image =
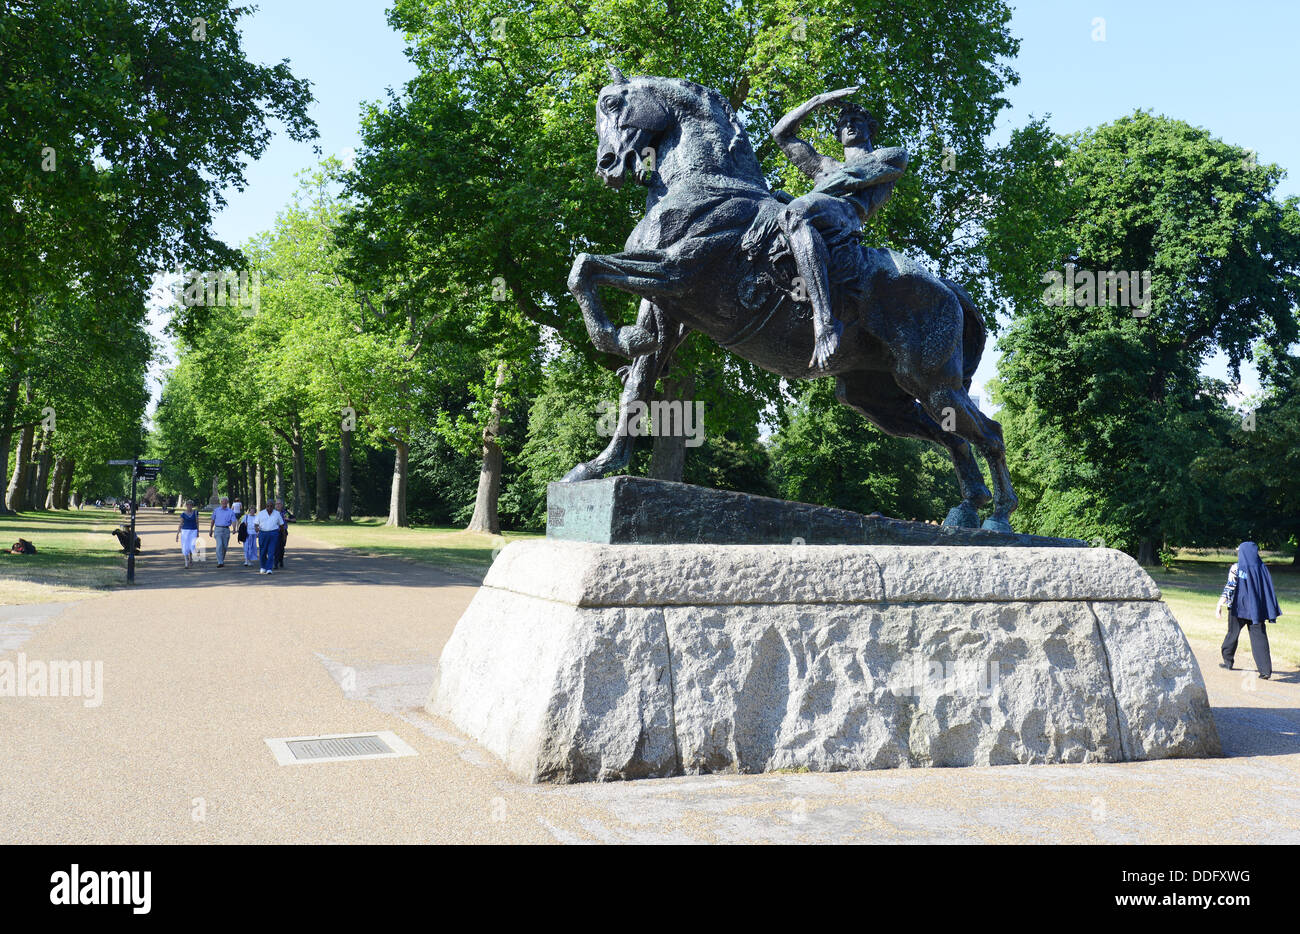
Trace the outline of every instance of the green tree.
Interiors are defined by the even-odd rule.
[[[948,456],[923,441],[888,437],[835,399],[833,380],[817,380],[804,384],[794,404],[786,406],[782,425],[773,438],[771,456],[777,488],[785,499],[848,509],[863,513],[877,512],[896,518],[929,521],[943,519],[950,504],[961,497]]]
[[[1224,531],[1224,520],[1206,506],[1225,498],[1219,453],[1233,424],[1226,406],[1227,387],[1201,377],[1200,368],[1217,349],[1226,353],[1233,377],[1259,344],[1282,354],[1300,332],[1294,310],[1300,295],[1300,216],[1297,199],[1274,197],[1282,169],[1255,163],[1249,152],[1178,120],[1140,112],[1064,140],[1054,163],[1024,164],[1025,187],[1042,191],[1044,208],[1038,216],[1019,208],[1005,209],[991,229],[994,281],[1011,304],[1012,324],[1003,338],[995,400],[1001,404],[1012,470],[1025,503],[1018,522],[1032,532],[1102,537],[1108,544],[1135,551],[1148,564],[1161,544],[1195,544]],[[1125,292],[1106,284],[1106,273],[1138,273]],[[1076,288],[1058,289],[1051,271],[1079,280]],[[1148,272],[1150,305],[1133,308]]]
[[[31,0],[6,5],[0,24],[0,249],[6,260],[0,270],[0,464],[7,464],[14,429],[25,439],[34,412],[46,408],[53,393],[40,378],[51,370],[47,332],[125,333],[138,329],[149,281],[156,270],[179,267],[218,268],[236,263],[238,255],[208,233],[213,212],[223,206],[222,189],[244,186],[246,161],[261,154],[271,137],[267,118],[277,118],[295,140],[315,135],[305,111],[310,98],[306,84],[292,77],[286,63],[265,67],[247,61],[235,23],[241,10],[218,0],[201,0],[182,11],[163,0]],[[69,294],[91,292],[112,300],[72,301]],[[126,421],[138,421],[143,409],[128,412]],[[19,470],[30,452],[18,451]]]
[[[606,192],[594,177],[593,107],[610,62],[630,73],[668,74],[720,88],[749,127],[770,181],[798,194],[808,186],[781,157],[765,132],[782,114],[815,93],[854,83],[883,124],[881,142],[906,146],[913,157],[907,175],[866,238],[923,255],[977,291],[986,268],[979,231],[995,214],[987,193],[1003,175],[1009,156],[983,145],[1015,76],[1006,61],[1018,48],[1008,31],[1009,7],[995,0],[984,0],[957,13],[943,0],[839,0],[807,6],[777,0],[649,5],[622,0],[598,5],[480,0],[397,0],[389,21],[406,35],[419,76],[363,117],[363,144],[348,186],[358,205],[341,232],[352,273],[368,290],[457,322],[495,318],[489,327],[463,327],[483,358],[480,397],[497,398],[498,362],[514,363],[526,342],[554,338],[590,366],[613,370],[625,363],[593,350],[565,284],[576,253],[618,251],[643,208],[643,192]],[[780,397],[777,379],[697,338],[680,349],[673,373],[658,389],[667,397],[703,401],[722,429],[750,433]],[[564,432],[529,440],[527,476],[545,462],[553,480],[573,465]],[[685,471],[683,438],[659,437],[648,467],[656,475],[679,480]],[[477,435],[489,436],[502,404],[476,407]],[[828,152],[835,152],[827,121],[811,128]],[[488,464],[491,445],[484,444],[484,472],[501,469]],[[557,449],[545,457],[538,447],[552,440]]]
[[[1300,357],[1293,355],[1277,358],[1270,357],[1260,368],[1266,382],[1261,397],[1249,401],[1234,423],[1225,426],[1224,434],[1228,441],[1225,456],[1217,468],[1226,479],[1223,505],[1233,521],[1232,538],[1254,540],[1266,548],[1288,546],[1295,549],[1294,563],[1300,567]]]

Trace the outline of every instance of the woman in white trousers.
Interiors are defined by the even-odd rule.
[[[185,568],[189,569],[192,565],[199,531],[198,516],[193,500],[186,500],[185,509],[181,515],[176,538],[180,543]]]

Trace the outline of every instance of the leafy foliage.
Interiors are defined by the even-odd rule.
[[[1103,538],[1110,545],[1136,550],[1144,542],[1153,561],[1155,545],[1218,543],[1233,533],[1227,514],[1217,506],[1232,497],[1223,468],[1236,419],[1227,406],[1228,387],[1200,376],[1201,367],[1216,349],[1227,354],[1232,374],[1261,347],[1281,359],[1300,333],[1294,309],[1300,297],[1300,213],[1296,199],[1277,200],[1272,193],[1282,173],[1277,166],[1255,165],[1248,152],[1180,121],[1140,112],[1052,145],[1038,145],[1060,165],[1030,164],[1020,169],[1044,199],[1037,226],[1027,212],[1007,209],[991,230],[996,275],[1012,305],[1013,321],[1003,340],[997,391],[1013,469],[1024,503],[1017,519],[1029,531]],[[1045,273],[1069,264],[1088,271],[1150,271],[1152,302],[1145,317],[1122,305],[1047,302]]]
[[[833,380],[808,382],[786,414],[784,427],[775,436],[771,455],[778,493],[787,499],[842,508],[864,513],[878,512],[891,517],[929,521],[942,520],[951,506],[961,499],[950,459],[932,445],[912,439],[893,438],[882,433],[857,413],[835,401]]]

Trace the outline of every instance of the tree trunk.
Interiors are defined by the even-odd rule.
[[[34,475],[33,491],[31,497],[32,507],[37,510],[44,510],[49,508],[48,502],[50,473],[53,462],[53,455],[50,439],[46,435]]]
[[[1139,564],[1145,567],[1153,566],[1158,563],[1156,551],[1156,545],[1154,541],[1150,539],[1143,539],[1139,545],[1137,560]]]
[[[292,511],[295,517],[304,517],[306,482],[306,474],[303,447],[303,439],[300,427],[295,420],[291,442],[293,475],[292,482]]]
[[[75,473],[75,459],[71,458],[61,459],[64,464],[62,485],[58,492],[58,497],[56,501],[56,508],[65,510],[70,508],[70,501]]]
[[[31,508],[28,500],[31,450],[34,438],[34,426],[28,425],[20,432],[18,448],[16,452],[14,470],[10,479],[6,500],[8,508],[15,513]]]
[[[75,458],[68,458],[67,462],[65,479],[61,496],[60,509],[69,509],[76,473],[76,463]]]
[[[274,485],[275,489],[274,496],[276,500],[285,500],[284,475],[282,462],[277,452],[274,459],[275,470],[274,471]]]
[[[6,389],[3,410],[0,414],[0,478],[7,469],[12,443],[13,427],[13,419],[15,414],[19,382],[15,380],[9,383]],[[7,496],[0,496],[0,515],[10,514],[7,504]]]
[[[255,512],[259,512],[263,510],[264,506],[264,488],[263,475],[264,473],[262,464],[259,459],[255,466],[254,473],[254,491],[255,503],[254,501]]]
[[[680,379],[663,379],[663,393],[656,396],[657,401],[676,402],[680,404],[680,409],[674,409],[674,418],[679,419],[673,424],[655,424],[652,442],[652,453],[648,476],[653,479],[677,482],[683,481],[687,438],[684,429],[685,418],[694,418],[693,410],[688,417],[684,406],[693,404],[689,398],[694,392],[694,375]]]
[[[344,430],[341,434],[339,458],[339,496],[336,517],[338,521],[347,522],[352,521],[352,497],[351,493],[352,469],[350,452],[352,432]]]
[[[481,466],[475,505],[467,530],[500,534],[498,507],[502,468],[502,455],[497,439],[499,435],[502,411],[501,390],[507,374],[506,363],[500,360],[497,369],[494,394],[489,413],[489,419],[482,433]]]
[[[49,435],[34,428],[29,467],[27,475],[27,486],[25,498],[31,509],[35,510],[37,506],[36,494],[37,490],[37,480],[39,472],[39,462]]]
[[[12,431],[8,430],[0,430],[0,476],[6,468],[7,470],[11,445]],[[0,516],[12,514],[7,505],[7,497],[0,495]]]
[[[64,471],[66,460],[58,457],[54,462],[52,475],[50,479],[49,486],[44,508],[48,510],[57,509],[64,478]]]
[[[393,438],[395,458],[390,497],[390,508],[386,526],[397,527],[409,527],[406,510],[406,500],[409,453],[409,447],[404,441]]]
[[[395,458],[390,497],[390,508],[386,526],[405,527],[409,525],[406,508],[409,461],[409,445],[401,440],[393,438]]]
[[[656,434],[652,440],[652,454],[648,474],[648,478],[682,483],[686,450],[684,435],[664,435]]]
[[[69,507],[71,509],[81,509],[81,494],[79,490],[74,490],[70,492]]]
[[[47,509],[55,510],[63,508],[62,503],[64,491],[67,481],[67,467],[66,458],[56,457],[47,502]]]
[[[328,474],[327,455],[324,445],[317,439],[315,443],[316,447],[316,472],[315,483],[316,491],[315,518],[319,521],[325,521],[329,518],[328,501]]]

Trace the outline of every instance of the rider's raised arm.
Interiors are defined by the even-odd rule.
[[[797,136],[802,123],[813,110],[853,93],[858,89],[850,87],[815,96],[781,118],[772,128],[771,135],[789,159],[807,176],[814,179],[839,167],[842,163],[819,154],[811,144]]]

